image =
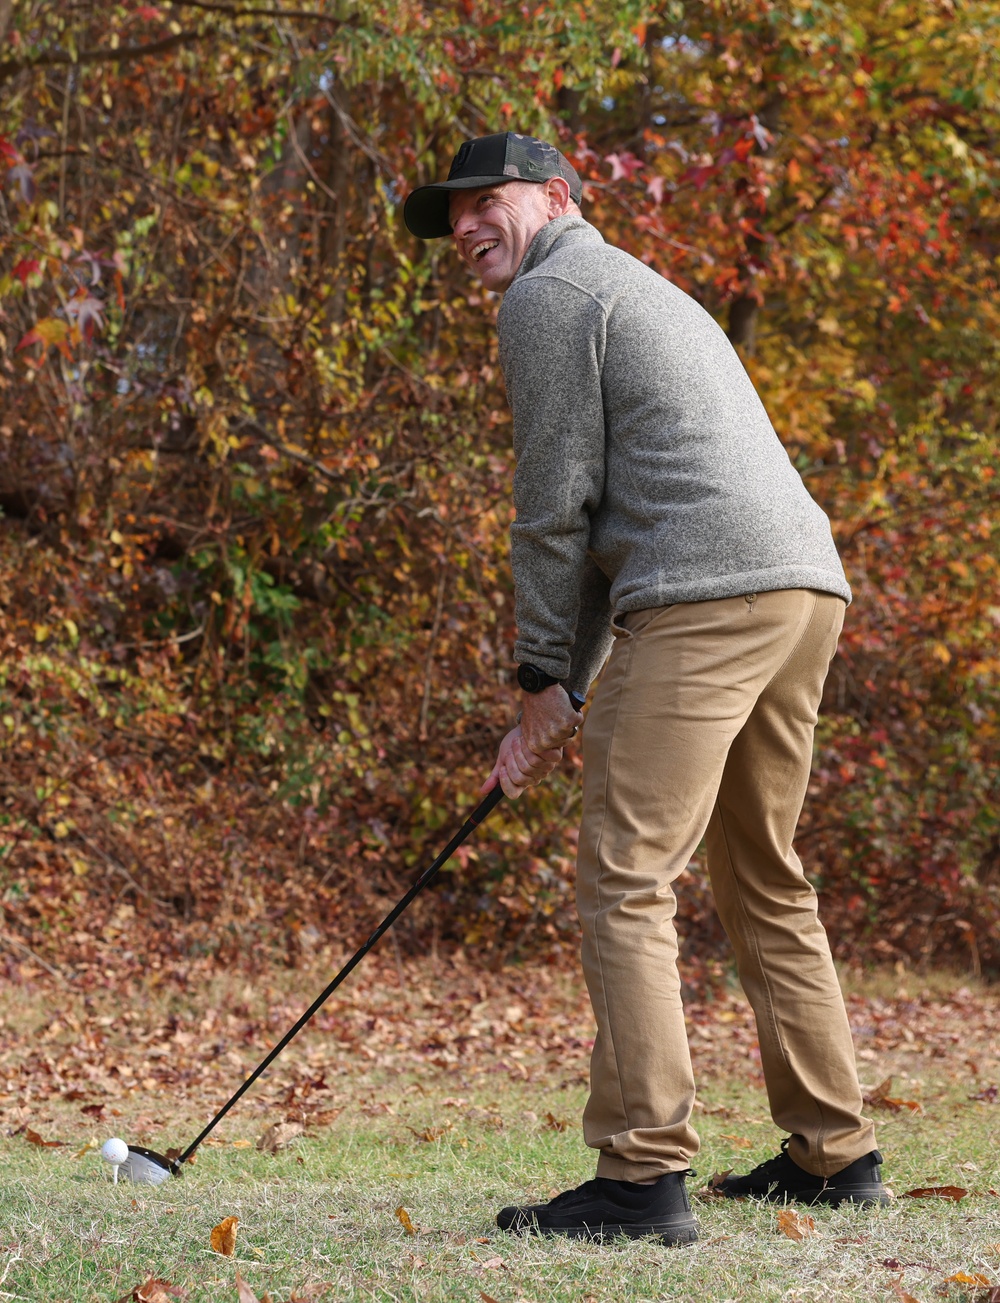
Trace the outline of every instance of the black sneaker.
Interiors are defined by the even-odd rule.
[[[698,1239],[697,1223],[690,1209],[685,1186],[686,1171],[666,1173],[653,1184],[641,1184],[595,1177],[574,1189],[563,1192],[545,1204],[505,1207],[496,1218],[499,1228],[515,1234],[563,1235],[580,1239],[657,1237],[667,1247],[690,1243]]]
[[[793,1200],[809,1204],[823,1203],[835,1206],[848,1202],[864,1205],[886,1205],[891,1200],[882,1183],[879,1171],[883,1158],[878,1150],[874,1150],[828,1178],[814,1176],[797,1165],[787,1154],[788,1139],[782,1143],[780,1154],[758,1166],[745,1176],[728,1176],[709,1187],[711,1192],[732,1198],[751,1197],[779,1203]]]

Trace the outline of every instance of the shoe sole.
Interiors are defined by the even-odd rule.
[[[849,1203],[859,1206],[886,1206],[893,1202],[883,1186],[866,1185],[802,1191],[797,1193],[773,1191],[758,1194],[754,1193],[728,1192],[718,1187],[712,1192],[731,1199],[752,1198],[771,1203],[781,1204],[795,1202],[810,1205],[822,1204],[834,1207]]]
[[[595,1227],[584,1225],[576,1227],[543,1227],[533,1222],[501,1228],[514,1235],[530,1234],[548,1236],[563,1236],[574,1239],[600,1241],[621,1238],[637,1239],[654,1238],[666,1247],[682,1246],[698,1241],[698,1226],[695,1218],[682,1223],[662,1222],[623,1225],[602,1223]]]

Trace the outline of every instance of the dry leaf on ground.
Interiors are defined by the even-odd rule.
[[[396,1215],[407,1235],[413,1236],[417,1234],[412,1222],[408,1212],[404,1206],[400,1205],[396,1210]]]
[[[966,1197],[969,1193],[967,1189],[949,1185],[937,1187],[921,1187],[905,1192],[903,1197],[916,1198],[942,1198],[957,1202]]]
[[[901,1277],[891,1282],[891,1287],[897,1299],[902,1303],[920,1303],[914,1296],[904,1289],[901,1283]]]
[[[174,1303],[178,1300],[186,1300],[189,1296],[188,1291],[179,1286],[175,1286],[168,1280],[150,1277],[146,1281],[118,1299],[115,1303]]]
[[[453,1129],[454,1124],[450,1123],[439,1127],[429,1127],[421,1131],[409,1126],[406,1127],[417,1139],[429,1143],[437,1141],[448,1132]]]
[[[239,1218],[235,1216],[229,1216],[212,1229],[210,1239],[211,1248],[215,1252],[224,1256],[232,1256],[235,1251]]]
[[[288,1145],[291,1141],[304,1133],[304,1128],[301,1122],[286,1121],[272,1124],[258,1139],[255,1147],[260,1151],[274,1154]]]
[[[919,1101],[896,1098],[890,1096],[892,1078],[888,1077],[870,1092],[863,1096],[864,1103],[872,1108],[881,1108],[891,1112],[898,1112],[904,1109],[914,1112],[922,1112],[922,1106]]]
[[[992,1283],[989,1278],[981,1273],[977,1273],[971,1274],[963,1271],[959,1271],[945,1278],[946,1283],[956,1283],[964,1285],[973,1285],[979,1287],[990,1287]]]
[[[815,1221],[811,1216],[797,1213],[789,1209],[783,1209],[777,1213],[778,1225],[784,1235],[795,1241],[800,1242],[809,1236],[815,1234]]]
[[[753,1141],[745,1137],[733,1134],[722,1134],[719,1139],[727,1140],[733,1145],[739,1148],[745,1149],[749,1149],[753,1147]]]
[[[241,1276],[237,1269],[236,1276],[236,1283],[238,1294],[238,1303],[271,1303],[271,1296],[269,1293],[259,1298],[253,1290]]]
[[[571,1123],[567,1120],[558,1118],[551,1112],[547,1112],[545,1116],[545,1128],[560,1132],[565,1132],[569,1127]]]
[[[46,1141],[36,1132],[30,1128],[26,1127],[23,1134],[28,1142],[39,1147],[62,1147],[65,1142],[57,1141]]]

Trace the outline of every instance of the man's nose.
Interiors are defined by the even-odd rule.
[[[457,239],[463,238],[475,229],[477,223],[477,219],[474,211],[460,214],[453,224],[453,236]]]

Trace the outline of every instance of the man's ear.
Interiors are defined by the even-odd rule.
[[[561,216],[571,211],[570,187],[567,181],[561,177],[549,178],[545,183],[545,189],[549,221]]]

